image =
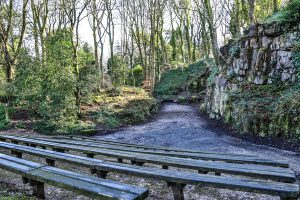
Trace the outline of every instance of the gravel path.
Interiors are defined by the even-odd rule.
[[[181,105],[173,103],[167,103],[162,106],[161,110],[156,119],[148,123],[142,125],[129,127],[109,135],[103,136],[97,136],[95,137],[113,140],[139,144],[153,145],[173,147],[202,150],[209,151],[220,152],[237,153],[257,155],[263,158],[288,161],[291,167],[296,173],[299,179],[300,171],[300,155],[296,153],[282,150],[262,145],[258,145],[230,136],[226,134],[228,130],[222,127],[218,121],[208,119],[205,115],[199,114],[196,108],[188,105]],[[245,196],[241,195],[246,199],[270,199],[249,195]],[[230,198],[225,193],[224,199],[236,199],[240,194],[234,197]]]
[[[163,105],[157,118],[151,122],[142,125],[129,127],[109,135],[96,137],[132,143],[151,145],[174,147],[209,151],[235,153],[250,154],[257,155],[264,158],[284,160],[288,161],[293,169],[299,173],[300,173],[300,155],[293,152],[281,150],[271,147],[260,145],[258,145],[233,137],[225,133],[228,131],[220,126],[220,122],[208,119],[204,116],[199,115],[197,109],[191,106],[172,103],[168,103]]]

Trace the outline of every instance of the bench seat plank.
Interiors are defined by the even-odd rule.
[[[240,157],[244,159],[249,157],[252,158],[260,158],[257,156],[252,156],[237,154],[225,154],[219,153],[221,154],[214,153],[206,153],[200,152],[196,153],[192,152],[179,152],[171,151],[173,152],[167,151],[169,152],[157,149],[159,150],[152,150],[137,148],[133,148],[125,146],[121,146],[114,144],[109,144],[97,143],[86,141],[71,140],[61,139],[54,139],[41,137],[37,138],[34,138],[39,140],[53,142],[65,144],[78,145],[82,146],[95,147],[101,149],[110,149],[114,150],[132,152],[149,154],[158,155],[189,158],[200,158],[202,159],[208,157],[209,160],[213,154],[214,155],[218,156],[217,159],[221,155],[226,158],[226,157],[230,156],[231,157]]]
[[[50,167],[40,164],[22,159],[10,156],[4,154],[0,154],[0,168],[21,175],[28,180],[32,180],[33,185],[37,185],[41,186],[42,190],[44,188],[43,184],[45,183],[77,192],[93,198],[102,199],[113,200],[117,199],[124,200],[141,200],[147,198],[148,194],[148,190],[143,188],[138,187],[116,182],[76,173],[52,167]],[[43,191],[38,191],[42,193]]]
[[[46,146],[54,148],[58,148],[83,152],[98,155],[109,156],[107,157],[122,158],[132,160],[137,157],[140,159],[144,156],[147,156],[147,154],[136,153],[132,152],[128,152],[112,150],[106,150],[93,147],[87,147],[75,145],[55,143],[56,142],[49,142],[33,139],[24,138],[20,138],[12,136],[0,136],[0,138],[4,138],[14,140],[21,142],[29,143],[42,146]],[[200,158],[204,160],[222,161],[227,162],[228,162],[255,164],[285,167],[287,168],[289,166],[287,162],[279,161],[275,161],[266,159],[258,158],[245,158],[229,156],[223,156],[213,155],[201,156],[189,155],[193,158],[198,159]]]
[[[174,147],[156,146],[142,145],[124,142],[117,141],[113,140],[108,140],[104,139],[87,137],[81,136],[53,136],[50,138],[58,139],[65,139],[81,141],[85,141],[92,142],[96,144],[109,144],[121,146],[143,149],[154,150],[154,151],[158,150],[170,152],[180,152],[193,153],[210,154],[225,155],[246,157],[244,156],[251,157],[259,157],[255,155],[248,155],[236,153],[232,153],[214,152],[205,151],[186,149],[179,149]],[[50,137],[43,137],[45,138],[49,138]],[[27,137],[31,137],[29,136],[24,136]]]
[[[280,196],[281,197],[289,197],[296,198],[299,194],[299,186],[296,184],[280,183],[276,182],[258,181],[251,179],[231,177],[222,177],[207,175],[196,174],[185,172],[153,169],[147,170],[148,168],[136,166],[129,167],[119,163],[115,163],[114,166],[115,170],[123,170],[125,167],[129,174],[134,172],[136,174],[140,173],[142,176],[151,178],[162,177],[166,177],[166,181],[177,182],[181,179],[182,183],[185,183],[221,188],[261,193]],[[57,186],[76,191],[80,191],[84,194],[95,198],[99,193],[103,193],[103,191],[99,189],[99,185],[95,186],[95,182],[97,179],[71,172],[50,167],[43,167],[36,169],[31,169],[25,173],[27,178]],[[117,192],[108,192],[111,190],[104,190],[109,194],[105,198],[115,198],[120,194]],[[138,197],[142,199],[148,194],[142,191],[138,188],[129,189],[129,190],[138,193],[140,192],[144,195]],[[101,183],[106,187],[111,188],[116,186],[110,180],[109,182]],[[107,168],[112,168],[112,163],[102,163],[103,168],[107,164]],[[121,198],[125,199],[132,198],[131,194],[127,194]],[[19,163],[23,159],[13,158],[9,160],[17,159]],[[122,186],[117,189],[127,189]],[[12,161],[4,160],[9,163]]]
[[[132,186],[125,184],[97,178],[76,173],[51,167],[43,167],[43,168],[36,170],[31,171],[26,174],[28,178],[47,183],[48,184],[56,186],[77,192],[80,191],[80,193],[93,198],[106,199],[113,199],[132,200],[145,199],[148,195],[148,190],[141,188]]]
[[[169,164],[170,166],[174,166],[191,169],[207,171],[225,173],[237,175],[242,175],[252,177],[265,178],[278,181],[295,182],[295,175],[293,171],[287,168],[283,168],[275,167],[254,165],[242,164],[237,164],[217,162],[202,161],[186,159],[174,158],[156,158],[152,158],[151,162],[155,162],[158,164]],[[104,161],[80,156],[77,155],[61,153],[53,151],[40,149],[7,143],[0,142],[0,148],[18,151],[37,156],[45,158],[67,162],[92,168],[95,166],[101,168]],[[114,162],[108,162],[111,164],[114,166]],[[143,160],[147,159],[145,156]],[[129,164],[129,168],[131,167]],[[107,166],[107,160],[106,163]]]
[[[157,169],[153,168],[149,169],[144,167],[136,166],[129,167],[123,164],[119,163],[111,164],[113,163],[102,163],[101,168],[103,170],[113,170],[116,172],[126,171],[128,175],[135,174],[139,174],[144,177],[155,179],[158,178],[163,179],[169,182],[174,182],[178,183],[198,185],[209,186],[217,188],[221,188],[234,190],[238,190],[250,192],[255,192],[279,196],[284,197],[297,197],[299,194],[299,188],[298,184],[283,183],[263,181],[259,181],[251,179],[244,178],[230,177],[223,177],[210,175],[194,174],[189,172],[162,170]]]

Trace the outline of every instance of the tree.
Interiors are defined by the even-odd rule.
[[[27,15],[27,8],[28,0],[23,0],[22,4],[20,5],[22,9],[20,11],[16,10],[16,5],[19,5],[13,0],[7,1],[1,1],[0,6],[0,11],[1,15],[0,22],[0,39],[2,51],[4,55],[5,66],[6,70],[6,78],[7,82],[11,82],[13,79],[13,70],[15,66],[18,56],[21,50],[27,23],[26,19]],[[14,30],[19,29],[16,31]]]

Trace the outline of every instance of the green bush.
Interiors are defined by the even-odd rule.
[[[0,130],[4,130],[8,129],[10,124],[10,120],[8,118],[8,112],[6,107],[4,106],[6,105],[0,104]]]
[[[49,135],[85,135],[87,136],[96,133],[96,129],[95,125],[86,123],[82,121],[71,121],[67,120],[63,121],[48,121],[40,120],[33,123],[33,130],[34,130],[42,134]]]
[[[203,60],[194,63],[184,68],[180,68],[171,70],[163,74],[161,80],[155,85],[154,94],[155,96],[160,98],[177,95],[182,91],[183,91],[190,86],[189,84],[194,82],[190,82],[191,80],[196,79],[201,75],[205,74],[207,72],[207,68],[208,68],[212,61],[213,60]]]
[[[300,20],[300,0],[291,0],[287,6],[279,11],[275,13],[271,16],[267,18],[266,18],[265,22],[268,23],[274,22],[278,22],[282,24],[288,24],[293,26],[294,25],[298,25]]]
[[[97,124],[100,124],[106,127],[113,128],[114,128],[120,125],[119,119],[115,116],[114,112],[111,111],[111,110],[103,108],[97,112],[95,112],[92,114]]]

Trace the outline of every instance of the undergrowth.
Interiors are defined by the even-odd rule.
[[[265,23],[278,22],[281,24],[288,24],[293,26],[299,24],[300,18],[300,0],[291,0],[289,4],[284,8],[283,8],[279,11],[275,13],[271,16],[265,19]]]
[[[148,119],[157,108],[157,103],[155,99],[149,96],[143,89],[131,87],[121,87],[113,91],[108,92],[104,92],[94,97],[94,101],[100,109],[87,113],[97,125],[112,128],[118,127],[124,125],[132,125],[137,124],[143,122]]]
[[[227,120],[235,123],[233,123],[240,131],[258,133],[263,137],[267,137],[284,138],[290,141],[300,141],[300,40],[295,46],[293,50],[293,62],[296,68],[296,82],[291,82],[263,85],[257,85],[249,84],[245,85],[238,91],[231,93],[232,105],[228,108],[230,109],[234,107],[236,109],[232,109],[231,118]]]
[[[192,88],[195,90],[200,89],[198,88],[193,86],[194,82],[192,81],[197,81],[201,76],[205,76],[207,74],[209,66],[210,65],[207,64],[212,62],[212,60],[201,60],[183,68],[179,68],[171,70],[163,74],[161,80],[156,85],[154,91],[154,96],[158,97],[159,98],[166,98],[174,96],[190,88]]]

